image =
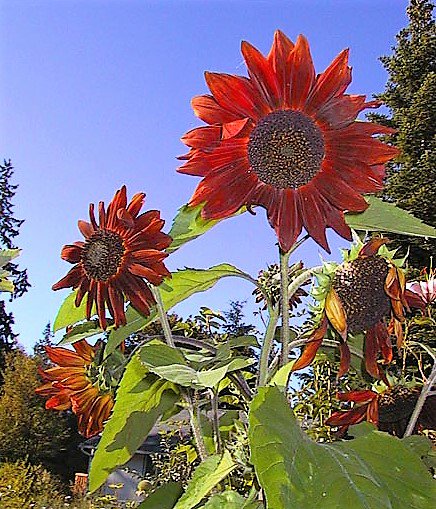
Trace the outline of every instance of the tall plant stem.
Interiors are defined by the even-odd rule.
[[[204,440],[202,433],[201,426],[198,409],[198,404],[194,402],[193,398],[191,396],[189,389],[185,393],[186,400],[188,404],[188,409],[189,411],[191,428],[197,447],[198,453],[202,462],[208,457],[207,452]]]
[[[433,386],[436,382],[436,362],[434,362],[432,370],[430,376],[424,384],[411,417],[404,435],[404,437],[410,436],[413,432],[420,414],[427,398],[431,394]]]
[[[175,347],[170,325],[169,323],[167,314],[164,307],[160,292],[158,288],[151,285],[151,289],[156,301],[158,312],[159,317],[163,330],[165,339],[168,345],[172,347]]]
[[[289,327],[289,274],[288,276],[289,268],[289,261],[290,251],[285,253],[280,249],[280,265],[281,287],[281,308],[282,330],[282,346],[280,362],[280,367],[287,363],[289,356],[290,328]]]
[[[260,359],[259,364],[259,368],[258,387],[266,385],[268,374],[268,363],[272,345],[277,325],[279,314],[278,307],[268,306],[269,318],[268,323],[263,342],[262,346]]]

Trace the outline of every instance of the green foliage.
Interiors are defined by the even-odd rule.
[[[200,236],[222,220],[206,220],[201,217],[201,212],[204,205],[199,205],[195,207],[191,207],[185,205],[180,208],[178,213],[174,220],[169,234],[173,240],[167,251],[170,253],[174,252],[184,244]],[[234,216],[238,215],[246,210],[244,206]]]
[[[59,481],[40,465],[32,465],[23,460],[19,460],[12,463],[0,463],[0,507],[4,509],[24,509],[48,507],[64,507],[64,499]]]
[[[0,292],[6,291],[12,293],[14,290],[14,285],[12,281],[7,278],[11,275],[9,271],[3,269],[12,259],[16,258],[19,254],[19,249],[0,249]]]
[[[73,427],[70,414],[44,410],[45,400],[33,392],[41,383],[37,372],[38,362],[19,350],[6,355],[6,366],[4,372],[4,382],[0,392],[0,457],[4,460],[14,461],[27,458],[33,463],[40,463],[53,472],[67,479],[71,479],[75,470],[83,470],[86,462],[84,456],[77,449],[80,437]]]
[[[436,238],[436,228],[427,225],[404,210],[373,196],[367,196],[366,199],[370,206],[363,213],[353,214],[349,213],[345,215],[346,222],[352,228],[356,230],[389,232],[404,235],[432,238]]]
[[[370,509],[426,509],[432,505],[436,492],[434,482],[418,455],[406,444],[394,437],[374,430],[365,433],[353,440],[326,445],[321,445],[311,441],[301,430],[290,408],[285,395],[277,387],[262,387],[254,399],[249,412],[251,459],[256,471],[259,482],[265,492],[268,509],[295,509],[311,507],[322,509],[335,509],[339,506]]]
[[[237,467],[227,450],[222,456],[214,455],[209,457],[199,465],[195,471],[187,489],[174,507],[174,509],[191,509],[198,505],[201,501],[211,490],[234,470]]]
[[[171,279],[167,279],[159,288],[164,306],[165,310],[168,311],[177,304],[194,294],[205,291],[213,287],[221,278],[233,276],[242,277],[248,277],[246,274],[230,264],[221,264],[205,269],[195,269],[187,268],[173,273]],[[153,321],[157,319],[157,309],[153,308],[149,316],[145,318],[141,315],[130,306],[129,306],[126,313],[127,325],[110,332],[105,355],[109,355],[125,338],[150,324]]]
[[[166,483],[161,486],[147,497],[138,507],[138,509],[173,509],[174,506],[182,493],[182,487],[180,483],[169,481],[171,482]]]
[[[378,96],[390,108],[390,116],[370,115],[373,120],[392,126],[398,131],[392,138],[392,142],[402,151],[395,164],[390,165],[385,193],[386,198],[412,213],[432,226],[436,226],[436,188],[434,184],[436,177],[436,25],[433,13],[434,3],[430,0],[411,0],[407,12],[409,19],[409,25],[398,33],[392,55],[382,57],[381,60],[389,76],[384,92]],[[411,261],[415,267],[428,266],[429,257],[436,249],[436,241],[420,242],[411,239],[397,238],[398,243],[402,245],[405,252],[411,243]]]
[[[21,225],[24,221],[14,217],[13,205],[12,201],[18,186],[11,183],[13,175],[13,167],[10,161],[4,161],[4,165],[0,165],[0,247],[12,250],[18,246],[13,245],[15,237],[18,236]],[[17,336],[13,331],[14,318],[12,313],[6,311],[6,305],[4,300],[0,300],[0,370],[4,365],[4,354],[15,349]],[[11,293],[10,300],[20,297],[26,292],[29,286],[26,269],[20,270],[18,265],[9,261],[2,269],[7,272],[13,285],[13,292]]]
[[[92,461],[89,482],[89,488],[92,493],[102,485],[111,471],[127,462],[143,442],[156,422],[162,414],[171,409],[179,398],[178,390],[174,385],[151,374],[140,361],[139,357],[135,355],[127,366],[117,391],[115,404],[111,418],[105,426],[99,445]]]

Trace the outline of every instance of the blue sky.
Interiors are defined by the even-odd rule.
[[[405,0],[182,1],[86,0],[18,1],[1,2],[0,62],[2,71],[0,136],[3,158],[11,158],[15,166],[14,182],[20,185],[15,200],[16,217],[26,219],[17,242],[23,250],[19,265],[27,267],[32,287],[26,295],[8,306],[15,316],[19,341],[28,348],[39,338],[46,323],[53,319],[68,290],[53,292],[50,287],[71,267],[59,257],[61,246],[82,238],[77,229],[77,219],[87,219],[88,203],[102,200],[109,202],[117,188],[126,183],[129,196],[142,190],[148,195],[145,209],[160,208],[168,231],[178,208],[188,200],[199,179],[176,173],[177,155],[184,153],[186,147],[178,140],[186,131],[200,125],[190,108],[190,98],[207,91],[203,75],[205,70],[245,75],[239,42],[246,39],[265,53],[269,51],[274,31],[279,28],[294,40],[300,32],[308,37],[317,71],[321,72],[343,48],[350,47],[350,62],[353,67],[353,81],[348,92],[370,94],[383,91],[387,76],[377,57],[390,53],[398,31],[407,24]],[[254,217],[248,214],[224,222],[201,238],[185,246],[167,260],[171,270],[186,266],[203,268],[222,262],[232,263],[253,275],[277,258],[275,239],[262,210]],[[250,320],[252,287],[247,283],[228,279],[218,284],[216,288],[176,308],[185,317],[203,305],[226,310],[231,299],[248,300],[247,313]],[[318,264],[321,249],[308,241],[292,259],[304,259],[307,265]],[[330,239],[334,258],[339,258],[335,247],[344,244],[332,233]]]

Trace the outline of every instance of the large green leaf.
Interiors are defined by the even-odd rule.
[[[86,298],[84,299],[79,307],[75,307],[75,301],[77,290],[70,293],[65,299],[59,309],[53,325],[53,331],[55,332],[61,329],[79,322],[85,320],[86,316]],[[96,309],[94,304],[93,309],[91,314],[92,316],[96,314]]]
[[[142,363],[147,367],[150,372],[154,373],[160,377],[172,382],[186,387],[201,388],[211,388],[217,385],[226,375],[229,372],[245,368],[252,364],[251,360],[237,357],[228,359],[222,366],[207,370],[197,370],[190,366],[188,361],[179,349],[171,347],[164,343],[158,340],[152,340],[141,348],[139,354]]]
[[[171,481],[161,486],[148,496],[136,509],[172,509],[177,501],[180,497],[183,491],[182,486],[180,482],[175,482]]]
[[[204,497],[219,483],[236,468],[236,464],[231,457],[230,453],[226,450],[222,456],[214,455],[209,457],[197,467],[191,479],[185,492],[174,507],[174,509],[191,509],[201,502]]]
[[[205,204],[202,204],[195,207],[189,207],[187,204],[180,208],[176,217],[175,216],[169,235],[173,238],[171,245],[167,248],[167,252],[171,253],[175,251],[187,242],[193,240],[206,232],[222,220],[206,220],[201,217],[201,212]],[[244,207],[233,216],[238,215],[247,209]]]
[[[201,507],[201,509],[241,509],[244,505],[246,499],[236,492],[232,491],[225,491],[225,492],[213,495],[204,506]]]
[[[136,354],[127,366],[117,391],[116,401],[111,418],[106,424],[99,444],[91,464],[89,483],[89,488],[92,493],[103,484],[111,471],[127,462],[143,442],[158,419],[163,413],[172,408],[179,397],[178,390],[172,383],[158,378],[147,371]]]
[[[394,437],[374,430],[353,440],[324,445],[313,442],[301,431],[285,396],[278,387],[262,387],[252,402],[249,418],[249,437],[252,461],[259,481],[266,495],[268,509],[305,509],[315,507],[319,509],[336,509],[340,507],[358,509],[427,509],[433,506],[436,494],[434,482],[417,454],[406,444]]]
[[[71,344],[81,340],[82,339],[91,337],[98,334],[102,334],[103,330],[100,328],[98,320],[92,320],[81,323],[70,328],[59,343],[59,345]]]
[[[436,238],[436,228],[425,224],[419,219],[415,217],[408,212],[395,206],[394,204],[388,203],[374,196],[367,196],[364,198],[368,201],[369,206],[364,212],[355,214],[353,213],[345,213],[345,219],[348,225],[355,230],[376,231],[380,231],[389,232],[406,235]]]
[[[234,266],[227,264],[221,264],[205,269],[197,269],[187,268],[173,273],[171,279],[167,279],[159,288],[162,298],[166,312],[179,303],[196,293],[208,290],[214,286],[221,278],[230,276],[249,277],[249,276]],[[126,316],[128,320],[127,325],[111,331],[106,349],[106,355],[110,355],[119,344],[131,334],[146,326],[157,318],[156,309],[153,308],[149,317],[144,317],[130,307],[129,306]]]

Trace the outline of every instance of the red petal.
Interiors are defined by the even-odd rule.
[[[310,116],[331,99],[343,93],[351,81],[351,70],[348,66],[348,60],[349,50],[347,49],[341,52],[332,62],[324,72],[317,76],[316,80],[307,102],[305,110]]]
[[[249,75],[252,81],[257,87],[259,92],[263,98],[264,102],[270,106],[271,110],[277,109],[279,102],[280,92],[277,80],[269,61],[253,46],[244,40],[241,45],[241,51],[245,60]]]
[[[140,277],[146,278],[150,282],[156,286],[160,285],[163,279],[163,277],[159,274],[158,274],[148,267],[136,263],[132,263],[129,267],[129,271],[133,274]]]
[[[371,375],[376,378],[380,378],[381,371],[380,370],[377,361],[377,355],[379,348],[377,336],[375,327],[371,327],[367,332],[365,338],[365,345],[364,349],[365,361],[365,365],[367,372]]]
[[[378,398],[378,394],[373,391],[369,390],[358,390],[354,391],[350,391],[345,393],[338,393],[337,398],[341,401],[350,401],[356,403],[368,403],[377,398]]]
[[[340,365],[339,370],[337,376],[337,378],[339,378],[348,372],[350,366],[351,358],[350,350],[347,343],[345,342],[344,342],[340,344]]]
[[[122,188],[115,193],[114,197],[110,203],[107,210],[107,227],[111,229],[115,227],[116,223],[117,213],[120,208],[125,208],[127,204],[127,195],[126,186],[123,184]],[[102,228],[102,221],[100,217],[100,225]]]
[[[311,90],[315,77],[315,72],[308,42],[304,36],[299,35],[296,42],[295,46],[288,59],[290,70],[290,108],[296,110],[303,110],[309,93]]]
[[[50,360],[54,363],[60,366],[65,367],[83,367],[85,364],[85,359],[76,353],[71,350],[65,348],[59,347],[54,347],[46,346],[45,349]]]
[[[297,191],[299,198],[299,208],[303,225],[309,235],[324,249],[330,254],[330,249],[327,242],[326,235],[326,218],[323,210],[320,206],[319,195],[313,183],[313,179],[310,183],[300,187]]]
[[[364,245],[359,252],[359,256],[362,257],[367,257],[372,256],[377,254],[381,246],[391,241],[388,240],[390,239],[378,237],[377,238],[373,238]]]
[[[213,148],[219,145],[221,140],[221,127],[215,126],[209,126],[203,127],[196,128],[188,132],[183,136],[182,135],[181,141],[190,147],[197,148],[202,148],[204,149]]]
[[[136,218],[144,203],[145,199],[145,193],[136,193],[132,198],[128,206],[127,205],[127,210],[132,217]]]
[[[262,104],[258,93],[250,81],[246,78],[232,75],[206,72],[205,75],[206,81],[213,95],[219,104],[226,109],[238,115],[243,118],[248,117],[255,120],[269,112],[265,105]]]
[[[61,258],[64,260],[68,261],[70,263],[79,263],[81,259],[82,251],[82,247],[81,247],[77,245],[65,245],[62,249],[61,254]]]
[[[85,221],[79,219],[78,224],[78,228],[82,234],[85,238],[89,238],[91,236],[95,233],[95,230],[91,224]]]
[[[92,362],[95,356],[95,352],[94,348],[90,345],[89,345],[85,339],[73,343],[73,347],[79,356],[81,357],[89,364]]]
[[[358,212],[366,210],[368,204],[364,198],[334,173],[326,169],[324,169],[313,178],[310,184],[316,187],[323,196],[339,210],[344,211],[349,211]]]
[[[117,210],[117,218],[122,224],[124,226],[127,228],[134,228],[135,226],[135,222],[132,216],[125,208],[122,208]]]
[[[311,364],[315,357],[318,350],[321,345],[327,329],[328,322],[326,316],[324,316],[318,328],[313,332],[306,345],[301,355],[293,365],[292,371],[303,369]]]
[[[67,274],[67,275],[52,286],[52,290],[58,290],[64,288],[70,288],[68,287],[76,288],[80,284],[81,280],[84,276],[82,268],[80,265],[77,265],[71,269]]]
[[[296,192],[291,189],[286,189],[281,192],[281,202],[278,208],[277,224],[274,226],[279,242],[281,249],[285,252],[289,251],[290,249],[296,241],[302,229],[302,221],[298,207],[298,197]]]
[[[240,118],[239,115],[225,109],[218,104],[214,97],[207,95],[195,96],[190,102],[196,116],[208,124],[222,124],[234,121]]]
[[[356,407],[351,410],[343,412],[339,411],[333,413],[329,419],[327,419],[326,424],[330,426],[347,426],[357,424],[365,420],[367,408],[365,404],[364,406]]]
[[[275,73],[279,91],[280,105],[283,108],[289,106],[290,68],[289,64],[287,63],[289,55],[294,47],[293,42],[279,30],[277,30],[274,35],[274,41],[270,52],[267,58],[272,68]]]

